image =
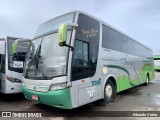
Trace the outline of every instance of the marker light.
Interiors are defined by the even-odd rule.
[[[5,77],[8,78],[6,79],[13,83],[21,83],[21,80],[20,80],[16,78],[8,77],[9,76]]]

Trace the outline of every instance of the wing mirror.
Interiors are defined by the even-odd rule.
[[[62,23],[64,24],[60,24],[58,30],[58,40],[59,46],[66,46],[72,49],[72,50],[75,49],[71,46],[67,44],[66,45],[67,33],[67,28],[70,27],[78,27],[78,25],[73,23],[74,24],[68,24]]]

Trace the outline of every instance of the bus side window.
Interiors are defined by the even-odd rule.
[[[88,77],[89,75],[89,53],[88,48],[89,50],[88,46],[89,46],[87,42],[83,42],[78,40],[76,40],[74,53],[72,63],[72,80],[76,80]]]

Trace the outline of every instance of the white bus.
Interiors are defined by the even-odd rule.
[[[149,81],[154,79],[154,70],[153,61],[152,50],[129,37],[100,20],[83,12],[76,11],[55,18],[50,20],[43,24],[39,26],[35,36],[31,42],[32,44],[28,51],[25,63],[22,81],[23,87],[22,86],[23,92],[26,98],[37,102],[56,107],[66,109],[70,109],[78,107],[97,100],[102,99],[107,103],[114,99],[115,95],[119,92],[133,87],[144,83],[148,84]]]
[[[13,63],[14,56],[12,51],[13,47],[12,49],[13,42],[18,38],[11,37],[7,37],[5,38],[1,38],[0,41],[0,92],[5,93],[3,94],[8,94],[21,93],[22,91],[22,86],[21,82],[23,69],[23,61],[25,60],[26,52],[28,50],[28,46],[27,48],[26,43],[20,43],[18,47],[17,45],[17,60],[19,61],[14,61]]]
[[[155,71],[160,71],[160,55],[154,55],[154,59]]]

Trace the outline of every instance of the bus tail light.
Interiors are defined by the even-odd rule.
[[[20,80],[16,78],[8,77],[9,76],[5,77],[8,78],[6,79],[13,83],[21,83],[21,80]]]
[[[64,89],[70,87],[71,87],[71,82],[66,82],[68,83],[62,83],[52,84],[50,88],[51,91],[54,91]]]

